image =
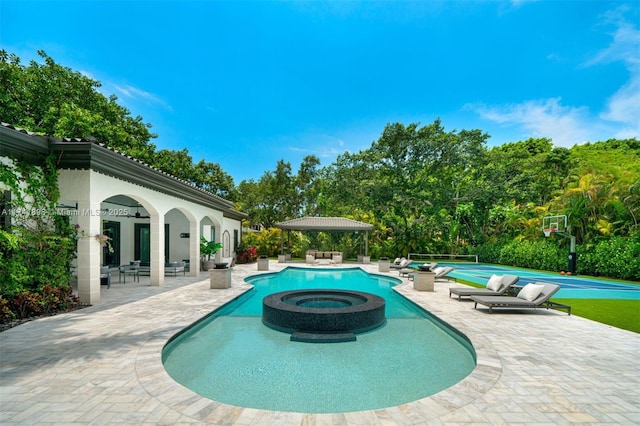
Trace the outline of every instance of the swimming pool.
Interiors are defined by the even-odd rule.
[[[502,275],[507,274],[519,275],[520,279],[518,284],[523,285],[529,282],[541,281],[559,284],[561,288],[553,298],[615,299],[630,300],[640,300],[640,285],[611,280],[589,277],[561,275],[561,274],[493,264],[462,263],[453,263],[439,262],[437,266],[450,266],[455,269],[447,276],[458,279],[462,279],[479,284],[486,284],[492,274]],[[417,261],[412,264],[417,265],[424,262]]]
[[[201,395],[226,404],[269,410],[310,413],[334,413],[376,409],[398,405],[426,397],[449,387],[466,377],[475,367],[475,351],[466,339],[394,291],[391,287],[401,281],[392,278],[368,274],[359,268],[322,269],[286,268],[278,273],[272,273],[248,279],[255,289],[218,311],[169,342],[163,352],[163,362],[166,370],[173,379]],[[265,295],[280,291],[306,288],[325,288],[364,291],[383,297],[386,301],[386,324],[372,331],[359,334],[356,341],[340,343],[306,343],[291,341],[289,334],[274,330],[261,323],[262,300]]]

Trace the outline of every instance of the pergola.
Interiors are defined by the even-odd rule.
[[[356,232],[365,231],[365,240],[364,255],[368,256],[368,231],[374,229],[373,225],[368,224],[350,219],[339,217],[304,217],[300,218],[276,223],[276,227],[283,230],[294,231],[313,231],[317,232],[328,231]],[[281,254],[283,250],[283,237],[281,237]]]

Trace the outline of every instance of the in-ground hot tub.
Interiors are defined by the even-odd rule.
[[[262,321],[266,326],[279,331],[291,333],[291,340],[306,342],[340,342],[357,340],[355,334],[370,331],[385,324],[385,300],[381,297],[369,293],[343,290],[323,289],[302,290],[286,291],[272,294],[263,298],[263,308]]]

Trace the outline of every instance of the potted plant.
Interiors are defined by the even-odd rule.
[[[222,243],[216,243],[213,241],[208,241],[205,237],[201,236],[200,251],[202,259],[202,270],[207,271],[210,269],[214,269],[215,262],[210,258],[215,255],[220,248],[222,248]]]

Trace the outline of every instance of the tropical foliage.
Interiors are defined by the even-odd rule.
[[[57,173],[53,157],[48,157],[42,165],[38,166],[15,159],[9,162],[0,163],[0,184],[11,189],[14,196],[9,205],[3,205],[0,214],[12,216],[13,225],[11,230],[0,229],[0,322],[50,313],[59,309],[65,310],[80,303],[72,294],[70,286],[70,266],[76,252],[78,234],[77,229],[69,224],[68,218],[58,215],[56,209],[58,196]]]
[[[281,233],[274,227],[278,222],[304,216],[341,216],[373,224],[375,229],[369,236],[370,255],[394,257],[414,253],[477,254],[485,261],[555,270],[566,268],[569,239],[556,235],[545,240],[540,230],[543,216],[567,214],[570,234],[576,236],[579,273],[599,274],[639,280],[640,223],[640,142],[636,139],[598,141],[568,148],[555,147],[550,139],[538,138],[487,147],[489,136],[480,130],[447,130],[439,119],[427,125],[388,123],[371,146],[357,153],[346,152],[324,168],[316,156],[305,157],[295,173],[291,164],[282,160],[259,179],[240,182],[236,187],[219,165],[202,161],[195,164],[186,149],[178,151],[156,150],[149,124],[117,104],[115,96],[107,98],[97,91],[101,83],[59,65],[41,51],[44,64],[33,62],[24,67],[16,56],[0,50],[0,81],[7,90],[0,92],[0,111],[3,121],[41,133],[57,136],[92,137],[204,189],[235,201],[239,209],[249,214],[251,224],[263,226],[262,232],[245,236],[247,246],[254,246],[260,254],[272,255],[280,251]],[[288,251],[300,256],[307,247],[342,251],[348,256],[355,256],[362,248],[361,234],[290,234],[284,243]]]
[[[110,147],[192,183],[196,186],[224,197],[231,196],[234,185],[232,177],[222,170],[218,164],[201,160],[195,164],[187,150],[157,150],[150,140],[158,136],[150,131],[152,126],[139,116],[133,117],[128,109],[118,104],[115,94],[108,97],[99,92],[101,83],[81,73],[59,65],[43,51],[37,51],[44,63],[33,61],[24,66],[16,55],[0,50],[0,85],[3,89],[0,93],[0,115],[3,122],[41,134],[60,137],[92,138]]]

